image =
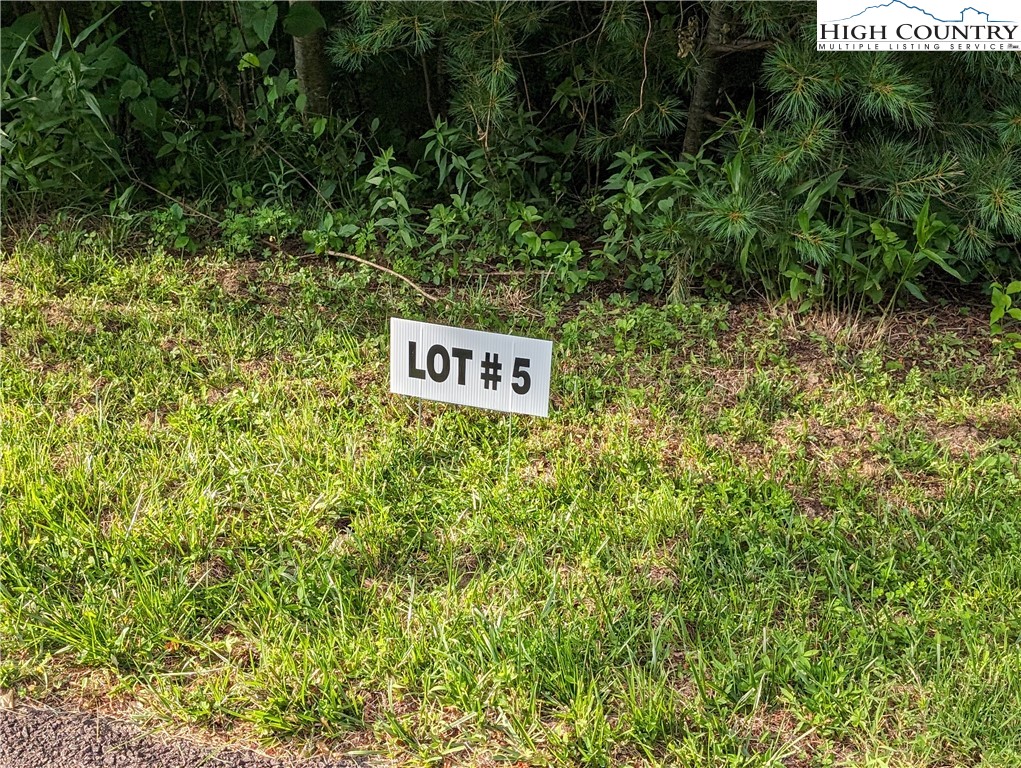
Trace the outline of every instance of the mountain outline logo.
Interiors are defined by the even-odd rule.
[[[891,0],[886,3],[871,5],[852,15],[844,18],[827,20],[831,22],[838,22],[849,21],[873,10],[898,6],[905,9],[917,11],[924,14],[935,21],[947,24],[956,24],[965,23],[965,12],[971,11],[980,16],[985,16],[985,23],[991,24],[1008,23],[1015,23],[1014,19],[989,19],[989,12],[983,11],[971,6],[961,8],[959,19],[942,19],[926,10],[915,5],[911,5],[901,0]]]
[[[1002,51],[1021,52],[1021,26],[1018,0],[860,0],[851,4],[843,0],[817,0],[817,49],[821,51],[872,51],[887,50],[932,52],[951,51]]]

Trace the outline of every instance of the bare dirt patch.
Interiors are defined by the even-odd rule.
[[[248,294],[250,286],[258,282],[261,263],[252,259],[251,261],[239,261],[218,269],[213,274],[214,280],[227,295],[236,298]]]
[[[29,291],[16,281],[0,277],[0,297],[5,305],[14,306],[24,304],[28,297]]]
[[[48,301],[39,305],[39,312],[46,326],[53,328],[61,328],[80,333],[94,333],[99,329],[94,325],[85,323],[75,315],[74,311],[64,303],[57,301]]]
[[[926,378],[965,377],[979,390],[994,391],[1007,384],[1002,365],[996,362],[997,355],[988,326],[988,308],[984,302],[973,305],[955,303],[944,306],[934,304],[919,310],[902,310],[884,321],[878,314],[868,315],[819,309],[800,314],[785,306],[762,301],[749,301],[731,307],[726,316],[728,328],[719,334],[717,344],[720,356],[732,367],[745,368],[753,362],[746,359],[752,347],[761,347],[767,336],[775,350],[797,367],[800,375],[823,383],[865,353],[876,352],[890,364],[891,377],[902,382],[913,369]],[[760,359],[756,363],[759,370],[769,369],[771,364]]]
[[[955,460],[973,459],[985,450],[992,441],[1021,437],[1021,424],[1014,424],[1008,415],[1011,407],[1004,406],[1004,416],[978,420],[967,416],[964,421],[950,423],[931,417],[921,417],[919,427],[929,439],[943,449]]]
[[[758,752],[772,750],[781,754],[782,764],[788,768],[807,768],[818,764],[818,758],[824,756],[834,757],[834,750],[828,748],[814,730],[800,723],[793,713],[785,709],[770,709],[759,710],[749,715],[735,717],[732,725],[736,733],[748,739],[750,747]]]
[[[768,434],[761,440],[743,440],[732,434],[707,434],[705,440],[710,449],[725,453],[749,471],[762,473],[789,488],[798,509],[808,518],[829,519],[834,512],[818,499],[818,489],[842,475],[854,474],[874,485],[887,489],[892,488],[891,478],[898,476],[889,460],[877,450],[877,444],[899,424],[895,417],[878,406],[860,406],[847,408],[847,418],[839,423],[825,423],[814,417],[786,416],[773,423]],[[809,489],[802,488],[800,482],[792,485],[790,476],[792,469],[800,461],[807,461],[813,480]],[[940,498],[943,492],[941,479],[927,476],[924,480],[928,498]],[[900,498],[891,496],[891,502]]]
[[[293,361],[293,357],[288,352],[282,352],[272,356],[263,356],[247,360],[238,361],[237,366],[243,380],[266,381],[272,379],[275,374],[273,369],[273,365],[287,365]]]
[[[212,586],[223,582],[230,578],[233,572],[223,557],[217,555],[206,560],[194,564],[188,574],[188,582],[193,586]]]
[[[881,483],[875,495],[879,501],[895,509],[907,510],[916,517],[924,518],[931,512],[933,505],[946,499],[946,482],[938,476],[915,472],[917,473],[902,473],[902,480],[896,483],[892,482]]]
[[[248,298],[259,303],[269,305],[269,311],[279,314],[279,309],[285,304],[291,293],[291,287],[283,283],[268,279],[261,273],[267,262],[257,260],[242,260],[218,268],[212,271],[212,277],[215,282],[226,295],[234,299]]]
[[[803,515],[808,518],[814,519],[829,520],[832,516],[832,510],[815,497],[803,494],[795,493],[795,502]]]
[[[933,438],[949,452],[952,457],[957,458],[974,457],[983,449],[986,443],[980,431],[971,424],[959,424],[950,426],[939,426],[933,429],[931,433]]]
[[[996,439],[1021,439],[1021,407],[1004,403],[994,403],[976,408],[971,415],[974,425],[989,436]]]

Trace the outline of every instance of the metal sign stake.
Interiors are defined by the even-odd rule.
[[[505,470],[505,482],[508,478],[511,461],[511,446],[512,426],[513,414],[506,415],[507,427],[506,461]]]
[[[422,423],[423,401],[419,398],[418,405],[418,414],[417,421],[416,440],[417,448],[421,449],[422,431]]]

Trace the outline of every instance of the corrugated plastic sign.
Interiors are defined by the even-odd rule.
[[[390,378],[391,392],[431,400],[507,412],[547,417],[552,357],[552,341],[470,330],[395,318],[391,318]]]

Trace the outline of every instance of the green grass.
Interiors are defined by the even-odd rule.
[[[497,283],[465,284],[453,302],[430,309],[371,271],[313,261],[234,262],[214,256],[185,261],[163,252],[113,253],[107,237],[63,231],[44,241],[7,243],[0,266],[0,684],[26,697],[72,698],[90,671],[110,687],[99,694],[130,699],[158,717],[248,737],[325,739],[419,764],[515,761],[538,765],[875,766],[1021,766],[1021,378],[1016,353],[990,348],[980,320],[950,309],[898,319],[886,341],[870,341],[873,325],[815,314],[800,319],[762,305],[695,304],[655,308],[614,299],[542,304],[524,288]],[[507,474],[507,421],[499,414],[426,404],[388,394],[386,318],[393,315],[541,336],[556,341],[551,419],[513,419]]]

